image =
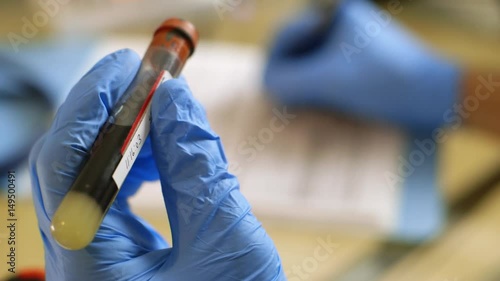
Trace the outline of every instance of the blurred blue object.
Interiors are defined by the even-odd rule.
[[[394,18],[394,14],[401,12],[402,8],[386,11],[367,1],[361,0],[345,0],[337,8],[334,14],[328,15],[329,21],[324,21],[323,11],[311,9],[280,32],[276,38],[265,73],[265,84],[273,98],[288,105],[321,107],[358,117],[392,123],[416,131],[429,131],[445,123],[443,115],[446,110],[452,107],[460,93],[460,82],[461,74],[457,66],[435,54],[424,46],[404,29],[400,27]]]
[[[397,221],[398,221],[396,228],[391,236],[394,240],[412,243],[418,243],[434,239],[442,233],[446,219],[446,208],[443,196],[438,179],[439,154],[437,150],[424,158],[423,163],[413,166],[414,171],[407,176],[399,192],[400,198],[400,208]],[[406,158],[410,159],[412,153],[422,153],[422,148],[417,145],[415,141],[408,142]],[[415,135],[414,138],[420,140],[427,138],[427,135]]]
[[[220,139],[210,128],[203,108],[194,98],[184,79],[172,79],[161,85],[153,97],[151,137],[145,144],[91,244],[82,250],[68,251],[59,246],[52,237],[50,228],[52,216],[78,174],[78,170],[88,153],[102,125],[134,77],[140,65],[140,57],[130,50],[121,50],[108,56],[99,62],[73,89],[65,102],[60,108],[51,128],[34,147],[30,159],[34,202],[45,249],[46,275],[48,280],[277,280],[286,280],[278,254],[272,241],[260,223],[252,213],[250,206],[239,190],[238,180],[227,171],[227,164]],[[173,238],[173,247],[169,247],[162,237],[149,225],[132,213],[128,204],[128,197],[135,193],[143,181],[154,180],[160,178]]]
[[[366,0],[344,0],[334,9],[310,9],[283,29],[276,37],[264,75],[264,83],[273,99],[286,105],[322,108],[358,118],[383,122],[402,127],[411,132],[410,140],[425,138],[434,128],[445,125],[444,111],[452,108],[459,98],[461,73],[458,66],[435,54],[398,24],[394,16],[403,10],[401,6],[385,11]],[[435,151],[405,179],[400,191],[401,200],[397,226],[392,235],[392,239],[410,242],[425,241],[436,237],[442,229],[445,218],[444,204],[437,181],[437,155]],[[407,157],[419,149],[414,142],[409,141]]]
[[[82,67],[86,57],[91,51],[93,44],[91,40],[64,38],[66,39],[56,39],[43,43],[33,43],[25,46],[16,53],[10,45],[0,45],[0,121],[0,164],[0,173],[14,168],[27,157],[30,149],[38,137],[45,131],[55,108],[59,106],[61,102],[82,71]]]
[[[6,170],[15,168],[15,164],[19,163],[22,158],[26,157],[32,145],[36,139],[44,130],[50,115],[51,105],[43,89],[37,82],[30,79],[31,75],[28,70],[22,67],[10,58],[6,58],[0,54],[0,121],[0,136],[0,170],[3,175]]]

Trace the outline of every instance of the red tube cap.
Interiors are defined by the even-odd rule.
[[[177,18],[171,18],[164,21],[159,28],[155,31],[155,35],[160,32],[167,32],[170,30],[176,30],[182,33],[189,40],[191,47],[191,54],[193,53],[198,43],[199,35],[195,27],[191,22]]]

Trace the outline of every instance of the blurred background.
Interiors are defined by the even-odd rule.
[[[234,172],[240,179],[242,188],[277,247],[290,280],[381,281],[400,280],[459,281],[500,281],[500,253],[495,247],[500,241],[500,139],[495,133],[472,126],[464,126],[448,132],[449,138],[443,142],[422,169],[399,186],[389,188],[383,180],[384,171],[397,170],[399,156],[407,157],[417,136],[403,129],[384,123],[375,125],[330,112],[299,108],[291,110],[296,118],[251,158],[237,149],[252,136],[259,136],[281,105],[268,96],[263,77],[270,48],[274,46],[277,32],[316,2],[303,0],[263,1],[259,0],[167,1],[163,0],[41,1],[2,0],[0,6],[0,188],[5,196],[7,170],[15,170],[18,176],[16,193],[22,198],[17,202],[17,268],[21,270],[44,268],[43,248],[30,195],[27,156],[34,142],[48,127],[55,111],[71,88],[88,69],[106,54],[122,48],[131,48],[142,54],[147,47],[153,31],[166,18],[174,16],[190,20],[198,27],[202,43],[184,71],[194,94],[206,108],[212,126],[221,136]],[[393,17],[409,32],[441,56],[453,61],[463,69],[500,69],[500,0],[420,1],[401,0],[404,10]],[[148,183],[132,201],[135,211],[171,239],[158,183]],[[6,228],[0,229],[0,277],[11,278],[5,268]],[[314,250],[322,245],[322,241],[331,241],[336,247],[325,260],[314,260]],[[2,223],[7,221],[7,199],[1,197],[0,216]],[[379,1],[375,4],[384,10],[395,1]],[[306,275],[298,276],[293,268],[305,269]],[[336,179],[320,181],[333,172]]]

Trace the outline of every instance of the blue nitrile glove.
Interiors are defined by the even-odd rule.
[[[193,97],[184,79],[173,79],[160,86],[152,101],[152,122],[151,137],[145,145],[92,243],[82,250],[70,251],[62,248],[51,238],[50,221],[60,202],[74,180],[102,124],[107,120],[109,112],[130,83],[139,67],[140,59],[133,51],[123,50],[106,57],[81,79],[60,108],[50,130],[37,143],[30,156],[34,200],[45,251],[47,280],[230,280],[285,280],[279,256],[271,239],[253,214],[248,203],[240,192],[237,179],[227,171],[227,164],[219,137],[210,129],[203,109]],[[169,247],[156,231],[132,213],[126,199],[134,193],[142,182],[160,178],[173,238],[173,247]]]
[[[415,130],[428,130],[444,124],[444,112],[452,107],[459,95],[460,72],[456,66],[434,54],[399,26],[394,17],[394,13],[405,11],[402,6],[391,9],[392,14],[382,10],[368,1],[360,0],[345,0],[339,6],[328,22],[324,22],[319,10],[311,10],[283,30],[276,38],[265,73],[265,84],[274,99],[282,103],[298,106],[312,106],[321,107],[367,119],[374,119],[399,125]],[[323,23],[329,23],[322,28]]]
[[[5,171],[16,168],[19,163],[28,156],[29,151],[35,142],[45,130],[52,112],[51,105],[47,97],[45,89],[37,81],[33,81],[31,73],[28,69],[24,68],[11,58],[4,53],[0,53],[0,144],[0,178],[6,174]]]
[[[21,47],[18,52],[9,44],[0,41],[0,181],[6,175],[5,171],[15,169],[26,160],[30,150],[35,142],[46,130],[56,108],[60,105],[68,91],[82,74],[82,65],[91,50],[94,41],[87,38],[65,38],[54,38],[41,42],[31,42]]]

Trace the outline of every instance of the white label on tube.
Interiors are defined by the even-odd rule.
[[[151,91],[141,111],[132,127],[128,138],[127,138],[124,151],[122,149],[122,154],[123,156],[113,174],[112,177],[119,189],[120,189],[136,159],[150,131],[151,119],[151,100],[154,93],[159,86],[166,81],[172,79],[172,77],[168,71],[164,71],[159,77]]]

